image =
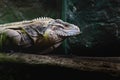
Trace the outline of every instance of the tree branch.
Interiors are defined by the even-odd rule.
[[[81,57],[70,55],[45,55],[29,54],[18,53],[14,54],[6,54],[7,57],[10,58],[17,60],[23,63],[32,64],[40,64],[45,65],[43,64],[58,66],[69,68],[71,68],[84,71],[91,71],[102,72],[111,74],[115,74],[120,75],[120,57]]]

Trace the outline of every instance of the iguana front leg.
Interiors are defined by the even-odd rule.
[[[58,43],[48,48],[41,52],[38,53],[42,54],[46,54],[51,52],[56,49],[56,48],[62,44],[62,42]]]

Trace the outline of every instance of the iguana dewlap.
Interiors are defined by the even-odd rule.
[[[68,23],[63,21],[59,19],[45,18],[35,18],[37,19],[22,21],[20,22],[16,22],[4,24],[0,25],[0,42],[1,48],[6,49],[4,48],[14,50],[20,49],[24,49],[28,50],[30,49],[32,51],[45,52],[45,53],[50,51],[54,49],[52,48],[57,48],[62,42],[64,40],[69,37],[78,35],[79,33],[80,35],[80,31],[79,27],[73,24]]]

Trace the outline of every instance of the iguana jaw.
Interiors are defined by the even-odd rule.
[[[75,27],[71,29],[60,29],[58,32],[56,29],[55,33],[60,36],[67,37],[75,36],[80,34],[80,30],[77,26],[73,25],[70,25]]]

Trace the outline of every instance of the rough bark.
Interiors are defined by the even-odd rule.
[[[120,57],[81,57],[70,55],[45,55],[29,54],[18,53],[16,54],[6,54],[5,57],[13,59],[13,63],[16,60],[19,64],[19,62],[30,64],[39,64],[46,65],[44,64],[50,65],[63,67],[70,68],[83,71],[89,71],[102,72],[110,74],[114,74],[118,76],[120,76]]]

